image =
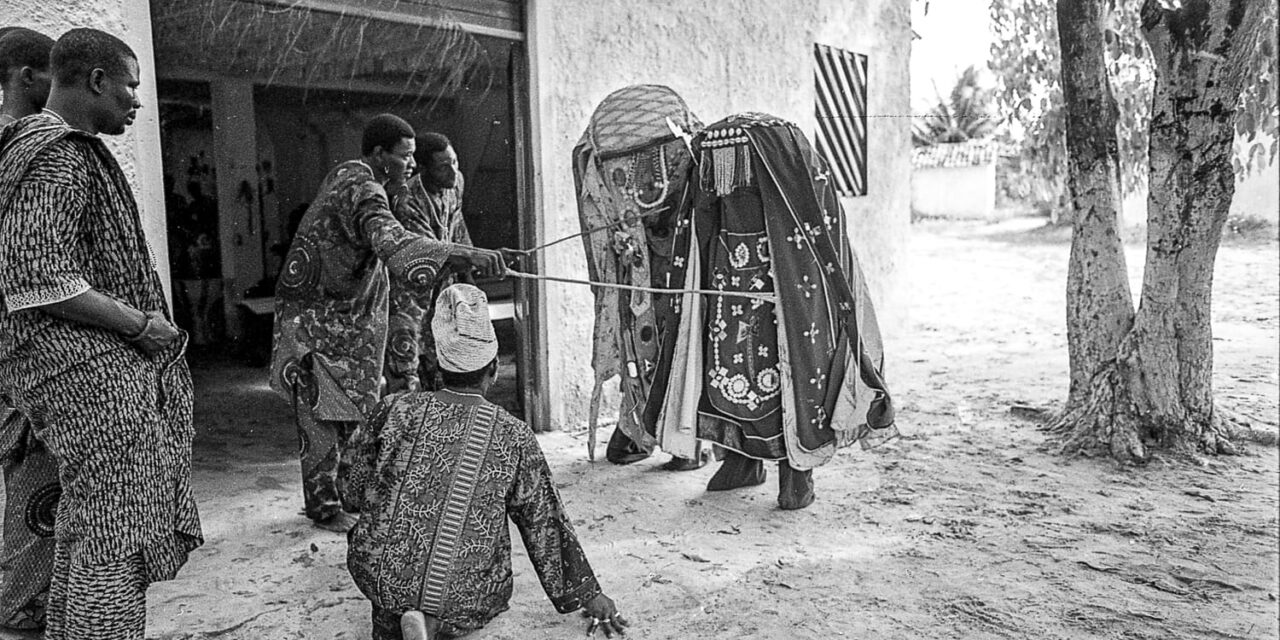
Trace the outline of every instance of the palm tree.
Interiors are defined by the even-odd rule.
[[[992,117],[993,103],[991,91],[980,85],[977,68],[971,65],[962,72],[948,98],[938,97],[938,103],[925,114],[913,121],[912,134],[914,146],[929,146],[937,144],[956,143],[984,137],[992,133],[996,126],[996,120]]]

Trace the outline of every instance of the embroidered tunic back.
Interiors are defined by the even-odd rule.
[[[531,561],[552,604],[562,613],[578,609],[601,591],[564,509],[542,452],[529,426],[488,402],[443,391],[434,393],[408,393],[389,397],[356,436],[353,448],[355,454],[347,477],[349,489],[361,504],[363,514],[350,536],[348,567],[358,587],[377,607],[393,611],[421,610],[441,618],[450,634],[477,629],[507,608],[512,589],[511,550],[508,517],[517,525]]]

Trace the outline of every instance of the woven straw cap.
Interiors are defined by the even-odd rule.
[[[435,341],[439,365],[444,370],[456,373],[466,373],[480,370],[493,361],[497,354],[498,344],[488,309],[487,298],[483,291],[472,285],[459,283],[445,288],[437,298],[431,326]]]

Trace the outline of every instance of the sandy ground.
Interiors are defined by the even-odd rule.
[[[1067,246],[1059,235],[1028,232],[1031,222],[995,225],[928,223],[917,225],[909,258],[911,322],[893,335],[890,380],[900,408],[902,438],[871,451],[850,448],[815,473],[819,500],[806,511],[782,513],[775,505],[776,473],[761,487],[716,494],[703,491],[713,468],[683,473],[661,472],[662,454],[628,468],[586,461],[585,433],[560,432],[539,437],[603,587],[633,622],[631,637],[656,639],[801,638],[1276,638],[1277,634],[1278,491],[1280,475],[1275,447],[1247,445],[1242,456],[1194,463],[1159,461],[1140,469],[1056,455],[1048,435],[1008,411],[1013,404],[1053,408],[1065,394],[1067,360],[1063,317]],[[313,528],[300,513],[300,483],[287,407],[266,389],[262,371],[223,365],[197,371],[196,489],[208,539],[177,579],[150,591],[148,638],[293,639],[368,638],[368,607],[345,571],[345,538]],[[1280,389],[1280,257],[1275,240],[1225,245],[1219,256],[1214,313],[1217,387],[1224,404],[1276,427]],[[512,609],[471,638],[482,640],[580,638],[585,626],[577,615],[561,616],[551,608],[521,550]],[[1132,245],[1129,256],[1136,292],[1143,249]]]

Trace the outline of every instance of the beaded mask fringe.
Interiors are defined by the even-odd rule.
[[[700,177],[702,184],[712,189],[719,196],[726,196],[736,189],[751,184],[753,177],[749,140],[743,129],[736,127],[705,131],[701,146]]]

